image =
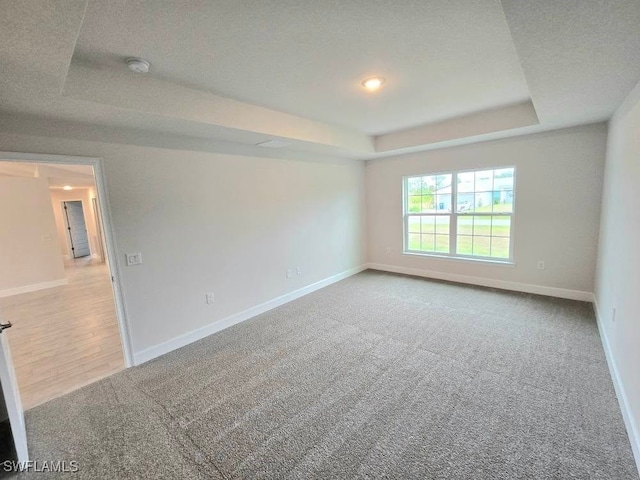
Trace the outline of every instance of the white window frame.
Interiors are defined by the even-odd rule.
[[[517,169],[515,165],[506,165],[460,170],[454,170],[424,173],[420,173],[404,176],[402,180],[403,232],[403,254],[463,260],[511,265],[515,265],[514,252],[514,228],[516,201],[516,181]],[[457,175],[465,173],[474,173],[480,171],[508,169],[513,167],[513,195],[511,212],[472,213],[464,214],[458,212],[457,197],[458,199]],[[458,216],[485,216],[489,217],[496,216],[505,216],[510,218],[509,258],[456,254]],[[447,213],[430,212],[426,213],[410,213],[408,207],[408,179],[411,178],[438,175],[452,175],[451,196],[451,211]],[[427,252],[409,249],[409,216],[446,216],[450,217],[449,228],[449,253],[439,252]]]

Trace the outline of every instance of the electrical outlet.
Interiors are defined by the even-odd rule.
[[[296,266],[296,272],[298,276],[302,275],[302,269],[299,265],[297,268]]]
[[[206,293],[205,295],[206,303],[209,304],[213,304],[215,301],[214,293]]]
[[[537,264],[537,268],[540,270],[544,270],[546,268],[545,263],[544,261],[540,260]]]
[[[292,278],[292,271],[291,269],[287,269],[286,272],[286,278],[288,279]]]
[[[391,255],[392,253],[392,248],[390,247],[386,247],[386,253],[387,255]]]
[[[139,265],[143,263],[142,261],[142,257],[141,253],[137,252],[139,253],[130,253],[126,254],[126,265],[129,266]]]

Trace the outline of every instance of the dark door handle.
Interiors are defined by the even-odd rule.
[[[11,322],[8,322],[5,324],[0,323],[0,332],[13,326]]]

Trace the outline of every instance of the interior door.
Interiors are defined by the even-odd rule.
[[[97,238],[96,238],[98,253],[102,261],[106,261],[106,255],[105,257],[104,247],[102,227],[102,221],[97,200],[97,198],[93,197],[92,202],[93,209],[95,216],[95,221],[97,229]]]
[[[82,203],[81,201],[66,201],[63,202],[71,246],[72,254],[73,258],[84,257],[90,255],[90,250]]]
[[[28,452],[26,430],[23,411],[22,407],[15,373],[12,362],[6,333],[1,332],[11,324],[2,324],[0,316],[0,382],[9,422],[17,459],[20,463],[28,461]]]

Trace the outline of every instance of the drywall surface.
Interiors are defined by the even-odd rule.
[[[607,130],[604,123],[550,132],[370,161],[366,163],[368,245],[368,263],[391,266],[398,271],[431,272],[443,278],[450,276],[466,276],[503,282],[500,286],[520,288],[523,284],[546,287],[535,291],[553,294],[564,289],[581,293],[583,299],[593,291],[603,171]],[[515,214],[512,235],[515,265],[502,265],[483,262],[455,260],[403,254],[403,228],[402,183],[404,176],[457,170],[498,167],[516,166]],[[536,265],[539,260],[545,261],[546,268],[540,271]]]
[[[98,244],[97,231],[91,196],[92,189],[88,188],[78,188],[68,191],[57,189],[51,189],[50,196],[55,218],[59,241],[60,241],[62,254],[67,258],[71,258],[69,238],[63,209],[62,202],[67,201],[81,201],[83,209],[89,242],[91,254],[96,255],[98,251]]]
[[[49,194],[47,179],[42,178],[5,177],[0,176],[0,292],[8,293],[14,289],[57,281],[66,278]]]
[[[361,161],[333,159],[287,160],[143,147],[24,135],[0,134],[0,150],[99,157],[103,160],[125,306],[130,326],[134,354],[334,275],[359,266],[364,262],[364,167]],[[143,265],[125,267],[125,253],[142,252]],[[205,293],[215,293],[215,304],[205,304]],[[285,274],[292,269],[291,279]]]
[[[598,262],[595,297],[598,309],[600,326],[609,349],[614,371],[614,382],[617,376],[619,399],[626,416],[627,425],[640,469],[640,384],[640,375],[638,369],[640,362],[640,159],[640,83],[610,121],[604,185]]]

